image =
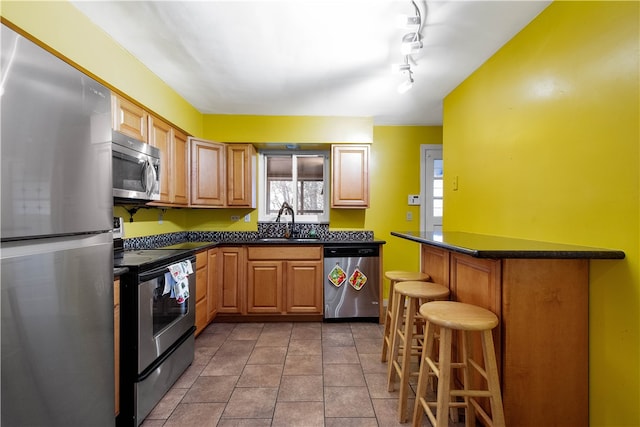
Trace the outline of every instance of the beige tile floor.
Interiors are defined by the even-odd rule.
[[[380,361],[383,326],[373,323],[274,322],[270,323],[212,323],[196,340],[195,360],[143,422],[142,427],[203,426],[265,426],[388,427],[400,425],[397,421],[397,392],[387,392],[387,364]],[[411,389],[410,412],[413,407],[413,393]],[[431,425],[423,419],[423,425]]]

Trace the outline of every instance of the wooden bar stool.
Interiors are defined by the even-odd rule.
[[[385,272],[385,276],[390,282],[390,286],[384,324],[383,344],[382,348],[381,359],[382,362],[387,362],[388,358],[389,350],[391,346],[391,318],[393,297],[395,284],[399,282],[412,281],[430,281],[431,279],[428,274],[420,272],[396,270],[393,270]]]
[[[469,427],[475,425],[476,410],[487,426],[501,427],[505,426],[499,379],[492,334],[491,330],[498,325],[498,318],[493,312],[477,306],[453,301],[436,301],[423,304],[418,311],[427,321],[426,331],[422,349],[419,377],[413,416],[413,427],[421,425],[423,411],[427,413],[429,420],[434,427],[448,427],[448,417],[450,408],[466,408],[465,426]],[[481,338],[484,367],[470,357],[470,336],[471,332],[479,332]],[[460,360],[452,363],[452,330],[462,331],[459,350]],[[429,376],[435,376],[438,380],[436,401],[427,401],[426,390]],[[486,389],[478,390],[471,388],[471,367],[485,379],[481,383],[486,383]],[[452,368],[463,368],[463,389],[452,389],[453,377]],[[432,357],[432,349],[434,341],[434,328],[439,326],[439,349],[437,362]],[[478,404],[477,397],[488,397],[490,402],[491,416]],[[464,397],[464,402],[455,401],[456,397]]]
[[[442,285],[431,282],[408,281],[396,283],[394,290],[393,305],[392,309],[391,342],[388,371],[388,391],[393,391],[395,387],[395,380],[398,376],[400,381],[399,389],[398,416],[399,422],[406,422],[408,418],[407,407],[409,384],[409,376],[418,374],[417,366],[412,372],[411,365],[411,356],[418,357],[421,349],[419,342],[423,337],[418,328],[425,322],[418,313],[418,308],[421,304],[431,301],[448,298],[450,292],[448,288]],[[418,340],[418,344],[414,346],[413,340]]]

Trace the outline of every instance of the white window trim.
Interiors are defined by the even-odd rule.
[[[295,223],[311,223],[315,224],[322,223],[329,223],[330,202],[329,195],[330,190],[329,161],[330,156],[328,151],[314,150],[299,150],[293,151],[271,150],[261,150],[258,154],[258,184],[260,190],[258,196],[258,222],[275,222],[277,215],[266,215],[265,208],[267,189],[267,183],[265,178],[266,168],[266,155],[281,155],[285,154],[304,155],[321,155],[324,157],[323,168],[323,172],[325,189],[324,194],[325,213],[322,215],[295,215]],[[291,222],[290,215],[281,215],[281,222]],[[295,201],[287,201],[293,204]]]

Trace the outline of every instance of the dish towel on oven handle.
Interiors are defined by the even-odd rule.
[[[165,286],[163,294],[171,293],[171,297],[176,299],[176,302],[180,304],[186,301],[189,297],[189,291],[188,276],[194,272],[190,261],[186,260],[179,263],[173,264],[168,267],[169,272],[165,274]]]

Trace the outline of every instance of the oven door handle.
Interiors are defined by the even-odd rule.
[[[173,264],[166,264],[165,266],[144,272],[139,274],[139,282],[142,283],[158,278],[164,278],[165,273],[169,272],[168,266]],[[189,260],[192,264],[194,270],[195,272],[195,265],[196,257],[191,257],[186,259],[182,259],[175,262],[177,263],[182,261]]]

